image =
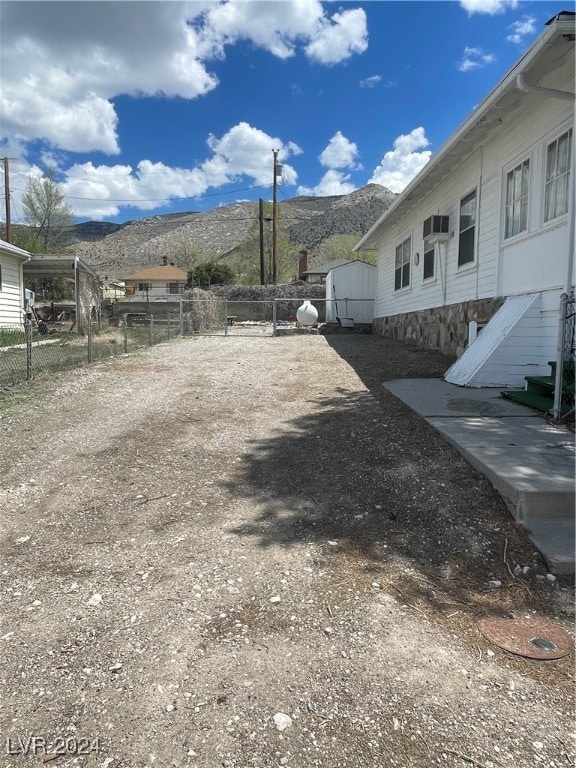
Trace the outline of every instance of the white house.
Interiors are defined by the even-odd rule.
[[[330,269],[326,277],[326,322],[332,323],[345,319],[351,320],[356,324],[371,324],[374,316],[374,302],[376,291],[377,270],[375,266],[360,260],[346,262]]]
[[[0,328],[12,328],[22,330],[24,326],[24,293],[23,264],[30,260],[31,256],[28,252],[0,239]]]
[[[572,292],[574,283],[574,13],[564,11],[550,20],[540,36],[358,243],[354,250],[378,249],[378,278],[374,325],[376,332],[444,351],[459,358],[446,376],[449,381],[469,386],[523,386],[526,374],[548,374],[548,361],[556,359],[560,296]],[[474,342],[475,322],[481,331]]]
[[[135,272],[124,278],[126,295],[128,299],[133,298],[140,301],[167,300],[177,298],[182,294],[188,278],[187,273],[172,264],[164,263],[164,264]]]

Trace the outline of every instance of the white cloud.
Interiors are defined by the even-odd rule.
[[[461,6],[471,15],[475,13],[482,13],[492,15],[504,12],[508,8],[516,8],[518,4],[518,0],[460,0]]]
[[[297,191],[299,195],[326,196],[348,194],[357,188],[349,180],[350,176],[336,170],[330,168],[325,174],[320,181],[315,187],[310,187],[300,186]]]
[[[299,155],[302,150],[294,143],[283,144],[280,139],[271,137],[264,132],[242,121],[228,131],[220,140],[212,135],[208,138],[208,145],[215,155],[201,165],[201,169],[210,186],[217,186],[237,180],[242,176],[247,176],[257,184],[272,183],[273,149],[280,149],[278,159],[283,165],[285,182],[289,184],[295,184],[297,177],[295,170],[284,162],[291,155]]]
[[[375,75],[370,77],[369,77],[360,81],[360,88],[372,88],[376,86],[383,78],[379,75]]]
[[[99,151],[119,155],[118,119],[112,99],[123,94],[138,98],[160,94],[194,100],[218,87],[218,78],[207,69],[209,61],[224,57],[226,47],[244,39],[282,59],[302,51],[316,62],[329,65],[343,61],[367,48],[366,15],[360,8],[329,14],[318,0],[292,0],[288,2],[261,2],[234,0],[223,2],[71,2],[62,7],[62,14],[56,13],[54,2],[3,3],[2,12],[2,92],[0,107],[3,135],[28,141],[42,139],[63,150],[79,152]]]
[[[536,19],[533,17],[524,16],[521,20],[511,23],[508,28],[511,30],[511,34],[506,37],[507,41],[517,44],[523,43],[525,38],[535,33],[536,29]]]
[[[484,52],[481,48],[475,47],[466,47],[462,58],[458,66],[459,71],[466,72],[471,70],[481,68],[495,61],[496,57],[492,54]]]
[[[378,183],[397,193],[401,192],[430,159],[432,153],[428,150],[420,151],[430,144],[425,135],[424,127],[417,127],[408,134],[399,136],[394,140],[393,150],[386,152],[381,162],[375,170],[368,183]]]
[[[355,168],[356,166],[355,160],[358,154],[358,149],[356,144],[349,141],[339,130],[331,139],[328,145],[319,156],[319,160],[322,165],[330,169]]]
[[[323,18],[318,22],[315,36],[305,48],[307,55],[312,59],[323,64],[335,64],[349,58],[355,53],[362,53],[368,48],[366,15],[363,9],[358,8],[334,14],[331,20]]]
[[[362,53],[367,47],[366,15],[362,8],[337,12],[331,17],[327,14],[319,0],[292,0],[288,2],[257,2],[247,0],[236,2],[225,2],[211,7],[205,16],[206,23],[205,36],[211,39],[214,47],[222,51],[225,45],[232,44],[241,39],[246,39],[284,60],[296,54],[298,43],[303,43],[305,52],[310,58],[324,64],[334,64],[347,59],[355,53]]]
[[[296,184],[297,175],[293,167],[285,162],[288,158],[302,152],[294,142],[285,142],[245,123],[239,123],[221,137],[209,136],[206,142],[211,156],[194,168],[173,168],[162,163],[143,160],[134,168],[129,164],[95,165],[91,162],[76,164],[66,169],[59,165],[57,177],[67,200],[76,216],[100,219],[117,215],[123,205],[143,210],[151,210],[169,204],[171,199],[200,197],[209,189],[232,183],[273,184],[273,149],[279,149],[279,160],[283,163],[285,183]],[[20,200],[30,174],[41,175],[43,171],[25,161],[22,144],[11,144],[10,157],[21,157],[10,166],[16,217],[20,216],[22,211]],[[6,150],[9,146],[2,144],[1,149]]]

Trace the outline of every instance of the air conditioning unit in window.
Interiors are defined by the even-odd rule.
[[[449,222],[449,216],[445,215],[433,215],[424,221],[423,226],[423,239],[427,242],[445,242],[451,238]]]

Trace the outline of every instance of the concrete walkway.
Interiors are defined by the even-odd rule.
[[[544,556],[552,573],[575,573],[575,451],[574,434],[568,430],[550,425],[541,414],[523,406],[506,400],[500,396],[500,389],[474,389],[458,387],[439,379],[402,379],[383,384],[387,389],[430,423],[477,469],[489,480],[502,497],[514,518],[527,527],[531,539]]]

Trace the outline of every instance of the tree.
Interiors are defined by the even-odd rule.
[[[66,245],[67,237],[73,225],[72,209],[65,202],[64,195],[51,172],[47,172],[42,178],[35,176],[30,176],[22,199],[22,203],[27,224],[33,229],[35,243],[41,245],[41,252],[48,252]]]
[[[222,285],[231,284],[234,280],[234,272],[228,265],[212,261],[199,264],[188,272],[188,276],[187,287],[192,287],[209,288],[213,285]]]
[[[368,252],[356,253],[352,250],[362,237],[362,233],[354,234],[340,234],[332,235],[319,244],[315,252],[315,260],[318,264],[340,259],[354,260],[359,259],[375,265],[377,258],[377,254],[372,251]]]
[[[183,233],[176,233],[168,238],[163,248],[163,252],[180,267],[188,272],[194,268],[198,264],[206,262],[216,262],[218,259],[218,255],[215,251],[209,250],[198,244],[192,241]]]

